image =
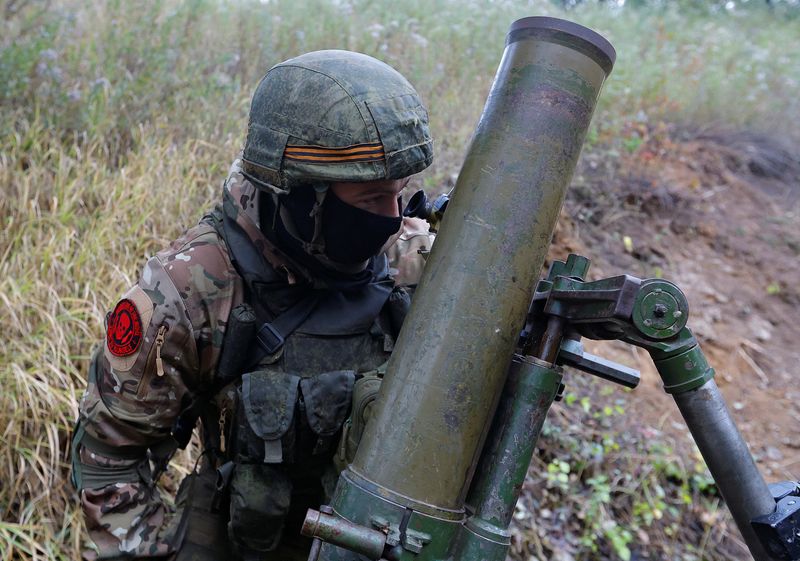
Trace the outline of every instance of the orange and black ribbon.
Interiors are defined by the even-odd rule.
[[[287,145],[284,154],[287,160],[312,163],[348,163],[382,161],[385,157],[383,146],[379,143],[372,143],[344,147],[330,148],[332,147]]]

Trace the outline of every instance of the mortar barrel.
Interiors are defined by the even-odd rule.
[[[507,37],[505,51],[411,309],[389,363],[377,405],[349,473],[394,503],[444,518],[457,518],[463,510],[464,500],[504,382],[514,349],[602,84],[612,68],[615,54],[612,46],[598,34],[577,24],[552,18],[532,17],[514,22]]]

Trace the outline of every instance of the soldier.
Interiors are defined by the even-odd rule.
[[[298,532],[306,508],[325,502],[335,484],[334,456],[349,448],[341,434],[359,381],[378,379],[376,372],[388,358],[409,303],[408,295],[389,275],[385,250],[401,232],[400,193],[410,176],[426,168],[433,160],[427,113],[413,87],[394,69],[366,55],[342,51],[320,51],[299,56],[273,67],[260,82],[253,97],[245,146],[224,184],[222,203],[169,247],[148,260],[139,279],[108,314],[104,346],[94,355],[73,441],[73,477],[97,552],[87,556],[103,559],[306,559],[308,544]],[[186,445],[199,419],[205,448],[197,469],[181,483],[174,509],[165,505],[155,484],[176,448]]]

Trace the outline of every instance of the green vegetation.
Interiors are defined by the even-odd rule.
[[[798,22],[752,4],[732,10],[677,7],[672,3],[620,8],[589,2],[568,11],[546,1],[388,0],[153,0],[145,2],[54,0],[0,0],[0,231],[0,450],[0,549],[3,559],[77,559],[82,538],[67,469],[68,436],[83,388],[90,347],[101,338],[104,312],[134,280],[143,260],[172,239],[216,201],[227,166],[241,146],[250,94],[261,75],[275,62],[312,49],[341,48],[364,51],[393,64],[417,86],[430,108],[438,160],[422,180],[431,189],[444,189],[454,176],[489,89],[510,21],[526,15],[561,15],[592,27],[609,37],[620,54],[588,138],[587,150],[603,147],[604,153],[635,151],[641,142],[629,124],[667,121],[701,126],[719,124],[752,128],[800,141],[790,126],[799,113],[800,58],[789,47],[800,42]],[[602,554],[628,560],[630,541],[656,528],[665,541],[680,541],[681,502],[707,514],[716,502],[703,472],[679,460],[673,451],[602,428],[593,434],[556,416],[533,484],[564,506],[557,514],[579,529],[566,534],[581,539],[576,556]],[[571,404],[591,417],[589,397]],[[601,417],[619,414],[613,405]],[[531,549],[520,546],[523,559]]]
[[[635,420],[625,416],[624,400],[613,398],[621,391],[604,383],[579,376],[569,376],[567,381],[571,390],[564,397],[563,404],[556,404],[548,418],[521,502],[518,506],[518,558],[529,559],[532,553],[540,560],[548,559],[546,552],[566,549],[576,559],[679,559],[686,561],[732,558],[737,553],[724,550],[731,544],[720,544],[725,536],[724,509],[713,482],[696,448],[682,445],[663,432],[649,426],[636,426]],[[689,456],[681,455],[678,448],[693,450]]]

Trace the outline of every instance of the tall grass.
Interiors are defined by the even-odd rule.
[[[507,27],[514,18],[534,14],[565,16],[600,30],[614,43],[620,56],[599,107],[590,141],[608,143],[629,121],[666,120],[758,127],[789,138],[800,139],[790,117],[800,114],[796,91],[800,77],[800,61],[786,46],[800,43],[798,26],[760,11],[687,17],[672,8],[614,10],[593,5],[566,13],[546,2],[423,0],[391,1],[297,0],[154,0],[135,4],[114,0],[98,2],[6,0],[0,3],[0,108],[0,399],[0,556],[4,559],[76,559],[82,539],[67,469],[68,436],[82,390],[91,346],[100,339],[104,312],[134,280],[144,260],[194,221],[217,199],[227,165],[241,146],[250,94],[262,72],[283,59],[314,49],[341,48],[364,51],[393,64],[417,86],[430,108],[438,160],[422,182],[440,188],[457,172],[466,142],[476,122],[500,56]]]
[[[17,2],[27,6],[4,21],[0,55],[0,104],[12,111],[1,125],[3,133],[25,127],[34,119],[77,141],[101,137],[112,157],[132,147],[130,131],[142,123],[167,116],[165,124],[184,137],[198,134],[215,139],[226,134],[240,134],[249,96],[257,80],[274,63],[309,50],[341,47],[374,55],[394,65],[416,85],[426,99],[445,155],[459,155],[480,111],[502,51],[505,33],[511,20],[531,14],[565,16],[599,30],[614,43],[620,56],[601,102],[595,126],[614,130],[625,121],[663,118],[693,122],[719,121],[736,126],[753,126],[797,139],[798,131],[785,117],[799,114],[800,102],[795,94],[800,82],[800,61],[791,48],[800,38],[799,20],[779,17],[764,10],[723,12],[705,16],[695,10],[688,16],[668,2],[659,8],[617,9],[592,4],[566,13],[545,1],[407,0],[400,2],[356,0],[188,0],[152,0],[138,4],[133,14],[127,2],[108,0],[87,5],[74,0]]]

